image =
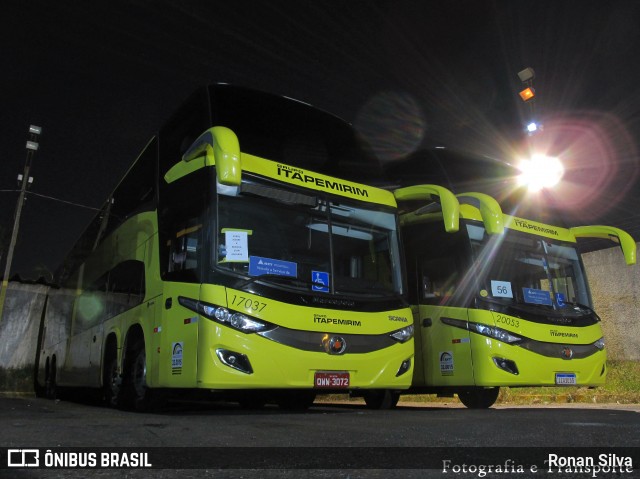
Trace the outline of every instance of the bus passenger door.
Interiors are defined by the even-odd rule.
[[[419,265],[420,270],[421,286],[418,324],[420,332],[425,386],[457,386],[474,384],[470,339],[467,327],[468,309],[456,305],[464,303],[460,293],[459,281],[463,276],[457,267],[455,258],[440,256],[436,258],[422,258]]]
[[[162,302],[162,316],[161,349],[159,361],[159,375],[163,384],[170,387],[186,387],[191,388],[196,387],[197,369],[198,334],[198,315],[180,304],[180,298],[198,300],[200,296],[200,284],[186,284],[166,282]]]
[[[181,304],[181,298],[192,304],[200,300],[200,271],[201,225],[193,221],[187,221],[176,226],[169,245],[170,256],[163,295],[161,302],[162,314],[162,335],[159,372],[162,384],[171,387],[179,387],[192,388],[197,387],[198,329],[199,314]]]

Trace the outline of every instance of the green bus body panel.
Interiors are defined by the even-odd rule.
[[[386,190],[336,178],[296,167],[290,166],[251,155],[242,153],[243,170],[250,172],[288,184],[307,188],[311,190],[332,194],[366,202],[394,207],[398,206],[393,194]]]
[[[397,204],[392,193],[386,190],[336,178],[326,175],[283,164],[240,152],[223,150],[219,145],[237,144],[228,138],[225,142],[217,142],[213,147],[206,141],[214,137],[212,131],[218,132],[218,138],[224,132],[228,133],[227,137],[235,136],[231,130],[221,127],[215,127],[204,133],[194,144],[202,147],[190,149],[184,156],[183,160],[172,167],[165,175],[165,182],[170,183],[191,173],[207,166],[215,166],[219,182],[226,185],[240,185],[242,172],[249,172],[289,184],[362,201],[395,207]]]
[[[206,303],[233,309],[288,328],[307,331],[320,331],[329,334],[387,334],[398,329],[397,317],[406,317],[407,321],[403,326],[411,322],[407,309],[374,313],[366,313],[291,305],[268,298],[209,284],[165,283],[165,295],[173,298],[173,306],[165,313],[159,333],[154,333],[153,345],[160,344],[159,350],[155,349],[152,367],[158,370],[158,381],[150,385],[154,387],[206,388],[213,389],[276,388],[313,388],[315,371],[349,371],[351,388],[382,388],[405,389],[410,386],[412,370],[396,378],[399,365],[405,360],[413,358],[414,350],[413,342],[398,343],[373,352],[357,354],[331,355],[324,352],[306,351],[278,343],[260,335],[243,333],[199,315],[177,303],[176,297],[198,298]],[[253,374],[246,374],[222,364],[216,353],[217,348],[241,352],[247,356],[253,368]],[[317,324],[313,319],[321,316],[351,320],[358,325],[335,325]],[[238,303],[247,307],[238,307]]]
[[[106,238],[95,250],[80,269],[75,292],[69,295],[69,301],[73,304],[70,331],[73,339],[65,342],[65,349],[56,351],[60,367],[58,383],[62,386],[84,386],[99,387],[102,381],[102,363],[104,347],[109,336],[115,337],[118,347],[118,359],[122,359],[122,348],[128,331],[132,325],[141,325],[146,338],[149,334],[149,316],[153,314],[154,297],[160,294],[162,288],[157,267],[157,237],[155,233],[157,229],[156,212],[144,212],[128,219]],[[119,295],[111,293],[108,300],[105,291],[83,290],[83,286],[92,284],[117,265],[130,260],[137,261],[145,265],[145,296],[130,306],[131,295],[123,294]],[[108,313],[115,310],[123,312],[113,315]]]
[[[555,386],[555,373],[575,373],[577,384],[581,386],[596,386],[604,384],[606,377],[606,350],[598,351],[584,358],[564,359],[562,353],[565,346],[589,345],[603,336],[600,323],[585,327],[553,326],[531,322],[520,318],[511,318],[518,327],[505,325],[503,316],[500,323],[496,323],[496,312],[484,310],[439,306],[419,305],[420,325],[426,318],[430,319],[431,326],[421,328],[421,334],[416,333],[416,342],[422,341],[422,358],[417,357],[413,386],[439,387],[474,386]],[[499,327],[537,342],[551,344],[549,350],[557,353],[555,357],[542,355],[517,345],[513,345],[484,336],[469,330],[456,327],[443,323],[441,318],[450,318]],[[518,375],[512,374],[496,366],[494,358],[512,360],[518,368]],[[420,368],[423,372],[420,378]]]
[[[147,259],[136,254],[136,250],[150,239],[157,232],[157,220],[155,212],[147,212],[128,218],[118,229],[113,232],[97,247],[84,264],[83,284],[89,284],[119,263],[129,259],[144,261]],[[82,284],[78,284],[78,288],[82,288]]]
[[[575,238],[568,229],[537,222],[508,215],[505,215],[505,227],[513,230],[535,235],[573,243],[576,242]]]

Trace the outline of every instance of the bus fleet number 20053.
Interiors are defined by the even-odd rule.
[[[515,327],[515,328],[519,328],[520,325],[518,320],[511,317],[502,315],[500,314],[496,314],[496,322],[504,324]]]

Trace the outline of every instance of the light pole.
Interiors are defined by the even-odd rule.
[[[22,209],[24,202],[27,188],[33,182],[33,178],[29,176],[32,161],[39,146],[37,140],[42,131],[41,127],[30,124],[29,131],[29,139],[26,144],[27,153],[24,171],[25,172],[17,177],[21,187],[16,209],[12,234],[10,241],[5,268],[0,291],[0,322],[2,321],[3,311],[15,246],[17,239]]]

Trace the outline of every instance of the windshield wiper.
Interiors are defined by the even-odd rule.
[[[597,317],[598,317],[597,313],[589,306],[578,302],[566,302],[563,304],[568,305],[574,307],[575,310],[585,310],[589,313]]]
[[[398,294],[390,290],[383,285],[377,284],[367,286],[343,285],[336,288],[336,293],[346,295],[350,294],[354,294],[372,296],[378,296],[382,293],[388,293],[386,295],[392,296],[396,296]]]
[[[280,283],[292,284],[295,286],[305,285],[306,286],[320,286],[325,287],[324,284],[306,280],[301,279],[293,276],[289,276],[273,274],[264,274],[262,275],[254,276],[234,287],[237,289],[240,289],[260,280],[265,280],[271,281],[275,283],[282,282]]]
[[[515,302],[508,298],[503,299],[499,298],[491,298],[478,296],[477,294],[476,299],[482,302],[488,303],[500,306],[509,310],[517,311],[522,313],[531,312],[540,312],[540,304]],[[567,302],[563,303],[570,308],[560,308],[553,311],[557,315],[574,315],[573,317],[578,314],[585,315],[591,315],[599,320],[601,319],[590,306],[576,302]],[[549,315],[552,311],[549,311],[545,314]],[[573,312],[569,309],[573,307]]]

